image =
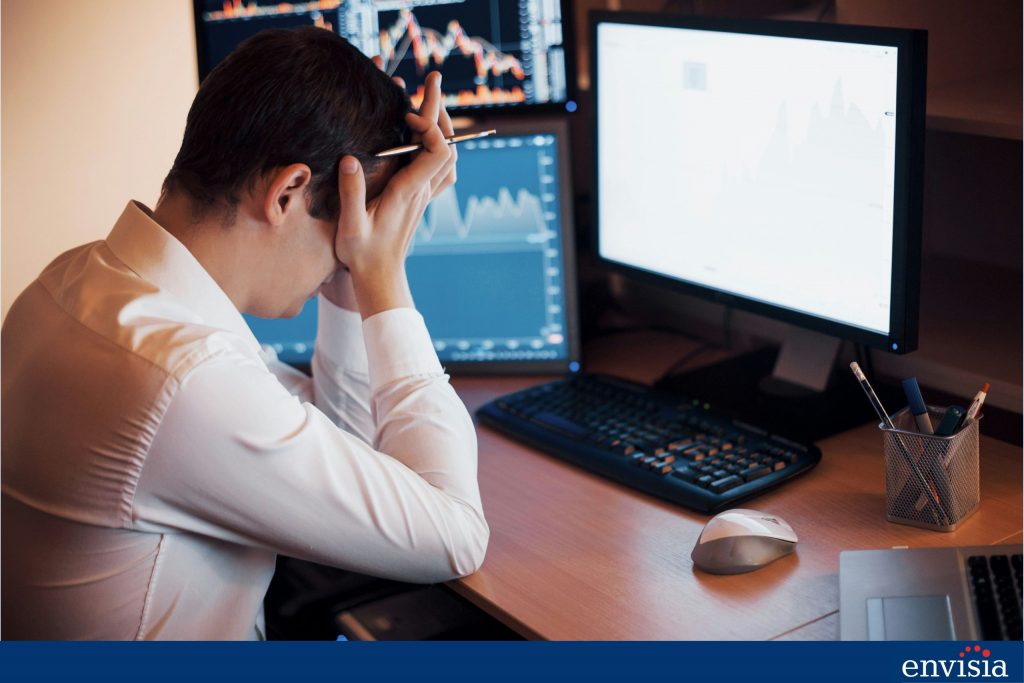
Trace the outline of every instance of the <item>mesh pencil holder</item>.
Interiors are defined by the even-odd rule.
[[[956,434],[946,437],[926,435],[916,431],[914,419],[909,410],[905,409],[891,417],[896,429],[880,425],[883,435],[886,487],[886,519],[893,522],[942,531],[952,531],[977,510],[980,499],[979,470],[979,440],[978,419],[969,420]],[[945,411],[928,405],[929,416],[933,424],[939,424]]]

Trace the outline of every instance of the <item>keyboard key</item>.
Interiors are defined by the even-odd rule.
[[[716,479],[709,474],[705,474],[697,479],[696,483],[702,487],[707,488]]]
[[[570,421],[550,412],[542,412],[534,415],[531,419],[534,423],[539,424],[545,427],[564,434],[581,438],[589,435],[589,430],[585,429]]]
[[[744,481],[738,476],[734,475],[730,475],[717,480],[711,483],[709,489],[717,493],[721,493],[736,487],[744,483]]]
[[[639,438],[633,438],[632,443],[639,449],[651,453],[653,453],[660,444],[642,436]]]
[[[999,578],[1003,577],[1010,578],[1010,569],[1009,558],[1005,555],[996,555],[988,557],[992,573],[995,577]]]
[[[754,465],[740,472],[739,476],[741,477],[746,481],[751,481],[758,479],[771,473],[771,469],[763,465]]]
[[[676,477],[684,481],[692,483],[696,481],[700,475],[685,465],[677,465],[672,472],[672,476]]]

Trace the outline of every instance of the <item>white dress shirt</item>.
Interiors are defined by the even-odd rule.
[[[472,573],[481,565],[489,536],[476,482],[476,441],[473,423],[441,368],[421,316],[412,309],[393,309],[366,319],[321,300],[313,380],[289,368],[261,348],[236,308],[191,253],[152,219],[148,209],[131,202],[107,238],[58,256],[13,304],[2,330],[2,637],[40,639],[250,639],[262,636],[262,602],[279,553],[366,573],[415,582],[439,582]]]

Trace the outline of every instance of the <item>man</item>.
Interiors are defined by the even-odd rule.
[[[2,330],[3,638],[199,639],[263,637],[262,602],[278,553],[405,581],[437,582],[468,574],[480,567],[489,537],[476,482],[476,445],[473,424],[440,367],[421,317],[414,309],[404,270],[405,254],[428,200],[454,181],[455,154],[442,138],[453,131],[441,103],[438,74],[431,74],[420,113],[409,113],[406,94],[344,40],[324,30],[266,31],[244,44],[205,79],[190,110],[182,145],[154,211],[131,201],[106,240],[71,250],[56,259],[12,306]],[[319,333],[311,380],[283,366],[257,344],[239,311],[270,317],[294,315],[319,290]],[[374,152],[403,143],[410,131],[425,147],[405,167],[376,161]]]

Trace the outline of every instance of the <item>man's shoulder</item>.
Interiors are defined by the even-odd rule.
[[[4,344],[50,347],[56,354],[77,345],[99,345],[107,348],[106,359],[115,366],[127,356],[140,360],[154,372],[179,379],[208,358],[228,356],[249,359],[253,351],[233,332],[208,325],[189,307],[128,268],[101,241],[74,248],[56,258],[13,304],[3,325]]]

